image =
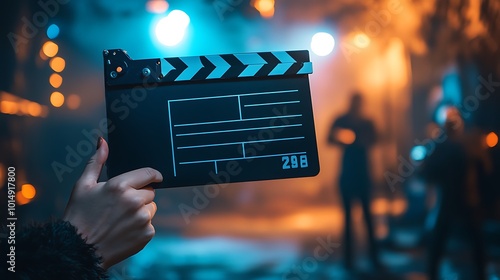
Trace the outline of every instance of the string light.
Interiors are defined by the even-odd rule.
[[[55,57],[51,59],[49,63],[50,67],[56,72],[62,72],[65,68],[65,61],[63,58],[59,57]]]
[[[51,41],[47,41],[43,46],[42,49],[44,54],[48,57],[53,57],[56,55],[57,55],[59,48],[57,44]]]
[[[63,94],[59,92],[56,91],[51,94],[50,99],[51,104],[55,107],[60,107],[64,104],[65,98]]]
[[[58,74],[55,73],[51,75],[49,79],[50,85],[55,88],[59,88],[62,84],[63,80],[63,78]]]
[[[37,117],[45,117],[48,115],[48,111],[47,107],[36,102],[21,98],[12,94],[5,92],[0,91],[0,112],[4,114],[10,114],[23,115]]]

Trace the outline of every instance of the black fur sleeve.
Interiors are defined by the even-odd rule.
[[[91,245],[86,243],[77,232],[76,228],[67,222],[59,220],[60,221],[49,222],[44,224],[27,226],[17,231],[15,238],[15,244],[7,244],[7,233],[4,229],[0,239],[1,245],[0,266],[2,270],[1,275],[6,275],[0,279],[107,279],[105,270],[100,265],[102,260],[96,255],[95,248]],[[11,246],[15,246],[15,272],[9,271],[8,254]]]

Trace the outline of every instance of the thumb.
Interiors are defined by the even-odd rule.
[[[83,185],[92,186],[96,184],[101,172],[104,165],[108,157],[109,149],[107,142],[101,137],[99,137],[97,143],[97,149],[94,155],[90,159],[87,164],[83,173],[78,181],[78,183]]]

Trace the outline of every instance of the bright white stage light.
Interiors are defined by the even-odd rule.
[[[318,32],[312,37],[311,44],[311,48],[314,53],[319,56],[326,56],[330,54],[333,50],[335,46],[335,40],[332,35],[329,34],[324,32]]]
[[[185,35],[186,30],[189,25],[190,21],[190,17],[184,12],[180,10],[174,10],[167,15],[167,16],[163,18],[156,24],[155,33],[158,40],[161,44],[168,46],[174,46],[180,43],[183,39]]]

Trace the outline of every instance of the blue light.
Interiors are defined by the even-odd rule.
[[[55,24],[51,24],[47,29],[47,37],[50,39],[54,39],[59,35],[60,31],[59,27]]]
[[[190,21],[190,17],[184,12],[180,10],[173,10],[165,17],[161,19],[156,25],[155,34],[159,42],[164,45],[169,46],[174,46],[180,43],[183,39],[185,35],[187,27],[189,26]]]
[[[410,157],[415,161],[419,161],[423,160],[426,156],[427,155],[427,151],[425,147],[420,145],[412,148],[410,152]]]
[[[443,126],[444,126],[445,123],[447,118],[447,113],[450,108],[451,108],[449,105],[445,104],[438,107],[435,113],[435,121],[438,125]]]

